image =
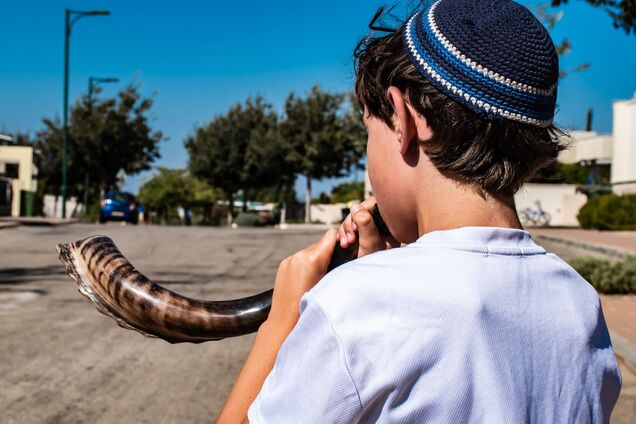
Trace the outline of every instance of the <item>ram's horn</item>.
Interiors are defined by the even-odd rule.
[[[135,330],[149,337],[157,337],[172,343],[187,342],[197,343],[252,333],[266,320],[271,306],[273,289],[251,297],[221,301],[207,301],[192,299],[173,292],[154,283],[142,274],[123,256],[110,238],[103,236],[94,236],[72,243],[56,245],[60,258],[65,265],[68,273],[77,283],[79,291],[93,303],[100,312],[111,317],[122,327]],[[328,268],[329,271],[357,256],[358,246],[356,242],[344,250],[337,245]],[[390,234],[375,205],[369,210],[380,233],[386,237]]]
[[[110,238],[103,236],[95,236],[73,243],[57,245],[60,258],[65,265],[68,273],[77,283],[79,291],[86,297],[93,302],[99,311],[111,317],[122,327],[135,330],[149,337],[157,337],[172,343],[187,342],[197,343],[247,334],[255,331],[266,319],[271,306],[272,290],[250,297],[240,299],[223,301],[205,301],[193,299],[175,293],[154,283],[142,274],[123,256]]]

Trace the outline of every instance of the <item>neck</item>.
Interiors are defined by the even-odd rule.
[[[517,214],[513,196],[508,196],[481,194],[471,187],[446,178],[438,180],[433,189],[422,192],[418,202],[418,232],[419,236],[432,231],[450,229],[468,226],[484,226],[523,229]]]

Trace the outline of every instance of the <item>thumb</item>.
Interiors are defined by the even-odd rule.
[[[325,269],[328,266],[332,255],[337,244],[339,239],[338,231],[334,229],[329,229],[323,236],[320,241],[314,244],[313,246],[318,254],[321,267],[323,264]]]
[[[371,213],[365,208],[359,205],[355,205],[351,208],[352,218],[358,232],[359,245],[358,258],[374,252],[385,249],[386,245],[377,228],[373,220]]]

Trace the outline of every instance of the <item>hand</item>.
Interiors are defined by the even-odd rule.
[[[347,248],[359,239],[358,258],[378,251],[400,246],[399,242],[391,236],[387,236],[383,237],[378,230],[369,211],[376,203],[375,197],[370,197],[360,204],[353,205],[350,213],[340,226],[339,231],[339,239],[341,248]]]
[[[271,309],[267,321],[268,326],[274,325],[289,332],[295,325],[299,318],[299,306],[301,297],[315,285],[327,272],[327,268],[338,239],[338,232],[332,229],[327,231],[319,242],[315,243],[283,260],[279,267],[275,282]]]

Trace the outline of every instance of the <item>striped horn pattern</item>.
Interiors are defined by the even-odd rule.
[[[153,282],[138,271],[122,254],[110,238],[103,236],[94,236],[73,243],[56,245],[60,258],[66,267],[67,272],[77,283],[79,291],[92,302],[100,312],[113,318],[121,327],[135,330],[148,337],[157,337],[172,343],[187,342],[196,343],[253,333],[266,320],[271,306],[272,290],[250,297],[240,299],[221,301],[205,301],[193,299],[175,293]]]
[[[271,306],[273,289],[251,297],[221,301],[207,301],[192,299],[173,292],[153,282],[138,271],[122,254],[111,239],[105,236],[93,236],[76,242],[57,245],[59,256],[71,278],[76,281],[80,293],[89,299],[100,312],[114,319],[121,327],[134,330],[148,337],[157,337],[172,343],[190,342],[197,343],[254,333],[267,318]],[[344,249],[337,245],[328,267],[328,271],[357,257],[358,247],[356,243]],[[390,234],[375,205],[370,211],[380,234],[386,236]]]

